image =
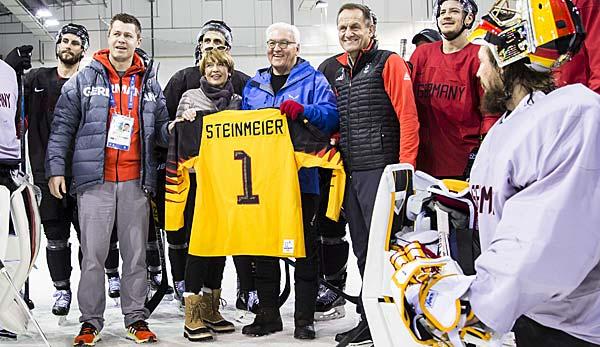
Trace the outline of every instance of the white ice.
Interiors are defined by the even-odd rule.
[[[208,343],[192,343],[183,337],[183,315],[175,301],[161,303],[148,321],[150,327],[157,335],[159,342],[148,346],[218,345],[223,346],[256,346],[260,345],[279,346],[301,345],[318,346],[334,346],[336,343],[334,339],[336,333],[345,331],[355,326],[359,318],[355,311],[355,304],[346,303],[346,316],[341,319],[315,323],[317,339],[310,341],[293,339],[294,288],[281,311],[285,330],[281,332],[262,337],[248,337],[241,334],[243,323],[235,321],[236,280],[235,269],[230,257],[228,257],[223,282],[223,297],[227,301],[227,305],[222,311],[223,317],[235,323],[236,329],[234,333],[217,335],[215,341]],[[77,239],[73,236],[70,241],[72,245],[72,258],[73,272],[71,276],[73,300],[66,325],[58,326],[58,318],[51,313],[54,289],[47,267],[45,249],[46,244],[45,239],[41,243],[39,256],[36,262],[36,269],[32,270],[30,277],[30,296],[35,305],[34,316],[41,326],[52,346],[72,346],[72,342],[80,327],[77,300],[77,290],[80,272],[79,270],[76,250],[78,246]],[[113,300],[107,297],[107,305],[105,313],[105,326],[101,333],[102,340],[97,343],[97,347],[135,346],[134,342],[127,339],[120,307],[115,307]],[[0,340],[0,346],[44,346],[42,340],[31,324],[29,335],[19,335],[17,341]],[[360,279],[353,254],[349,253],[347,292],[355,296],[360,291]],[[293,282],[293,267],[291,277]],[[251,319],[244,324],[251,323]]]

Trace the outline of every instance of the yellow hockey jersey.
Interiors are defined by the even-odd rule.
[[[329,139],[310,124],[297,121],[288,121],[276,108],[251,111],[224,111],[205,116],[200,116],[193,122],[178,123],[170,142],[167,164],[165,222],[167,231],[180,229],[184,223],[183,215],[189,187],[189,168],[195,168],[197,183],[197,190],[189,253],[198,256],[254,255],[284,257],[304,257],[305,253],[298,169],[302,167],[318,167],[334,169],[327,216],[337,221],[343,198],[345,177],[340,153],[329,144]]]

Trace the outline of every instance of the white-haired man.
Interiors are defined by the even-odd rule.
[[[306,61],[299,57],[300,47],[300,34],[295,26],[285,23],[274,23],[266,29],[266,39],[267,57],[271,66],[258,70],[256,75],[247,83],[243,93],[243,109],[258,109],[278,106],[282,113],[292,120],[306,120],[328,135],[338,129],[338,116],[335,97],[331,88],[324,75],[317,71]],[[302,205],[306,258],[297,259],[294,273],[296,298],[294,319],[295,325],[294,337],[300,339],[315,339],[315,333],[313,324],[318,283],[318,264],[316,239],[313,222],[317,209],[319,193],[319,181],[317,169],[300,169],[299,176]],[[280,271],[278,259],[271,257],[255,257],[256,269],[256,284],[260,305],[260,309],[254,322],[243,329],[243,334],[258,336],[283,330],[278,299],[279,291]]]

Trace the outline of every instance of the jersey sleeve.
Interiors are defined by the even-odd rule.
[[[298,168],[319,167],[332,170],[331,186],[329,194],[329,198],[326,216],[334,221],[338,221],[343,200],[344,194],[346,175],[343,167],[341,155],[337,148],[329,143],[329,138],[322,133],[314,126],[309,123],[302,124],[298,122],[288,120],[288,125],[295,153],[296,163]]]
[[[391,54],[385,64],[383,72],[384,87],[392,103],[400,124],[400,146],[399,161],[402,163],[408,163],[416,167],[416,160],[419,144],[419,124],[411,79],[408,68],[404,60],[396,54]]]
[[[202,117],[198,117],[192,122],[181,122],[177,124],[173,133],[170,138],[169,143],[166,167],[165,206],[165,229],[168,231],[175,231],[183,227],[184,223],[184,211],[188,196],[190,184],[189,169],[193,167],[199,155],[200,141],[202,129]]]

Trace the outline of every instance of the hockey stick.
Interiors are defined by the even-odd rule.
[[[151,211],[154,223],[154,228],[156,235],[158,246],[159,255],[161,266],[161,282],[159,286],[157,291],[153,294],[151,298],[145,302],[145,308],[148,309],[150,314],[155,310],[158,305],[162,300],[168,288],[168,277],[165,259],[164,248],[164,244],[163,239],[162,230],[160,226],[158,214],[158,209],[155,202],[152,198],[149,198],[150,201]]]
[[[46,336],[42,330],[40,326],[31,313],[26,303],[21,296],[18,290],[15,286],[12,280],[10,275],[7,270],[2,261],[0,259],[0,273],[2,273],[8,282],[14,293],[17,301],[25,312],[29,318],[34,324],[46,346],[50,347],[49,343]]]
[[[319,279],[319,283],[324,285],[326,287],[345,299],[354,304],[358,305],[360,301],[360,297],[358,296],[353,296],[346,293],[342,290],[332,284],[325,279],[321,277]],[[285,263],[295,267],[295,261],[292,260],[288,258],[283,259]]]
[[[18,80],[20,93],[19,101],[20,109],[19,125],[20,153],[21,156],[20,161],[20,171],[26,176],[26,166],[25,143],[25,107],[24,74],[22,70],[19,72],[19,76]],[[29,276],[26,281],[25,280],[23,299],[29,308],[30,309],[34,309],[34,303],[30,300],[29,291]]]

